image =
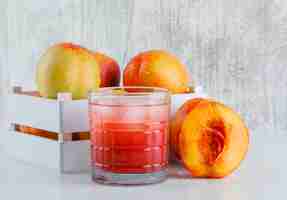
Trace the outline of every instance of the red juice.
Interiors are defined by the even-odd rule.
[[[167,105],[139,106],[107,106],[92,104],[90,113],[92,121],[91,124],[91,147],[92,165],[114,173],[146,173],[159,171],[167,166],[167,153],[168,149],[167,145],[168,127],[168,110]]]

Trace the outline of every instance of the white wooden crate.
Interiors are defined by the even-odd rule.
[[[9,109],[8,119],[11,126],[7,133],[4,146],[8,153],[20,159],[30,163],[56,169],[62,173],[88,171],[90,168],[90,148],[89,141],[85,140],[75,141],[71,141],[71,134],[75,132],[89,132],[88,105],[87,100],[71,100],[70,95],[66,93],[60,94],[57,100],[43,98],[24,94],[21,88],[15,86],[14,91],[9,97]],[[193,93],[172,95],[171,100],[171,115],[174,115],[175,112],[186,100],[198,97],[207,97],[198,86]],[[52,140],[45,138],[28,134],[19,133],[14,126],[15,124],[22,125],[57,133],[58,135],[58,140]]]
[[[66,93],[60,94],[57,100],[41,98],[24,94],[19,87],[14,88],[14,93],[9,96],[8,120],[11,127],[10,128],[6,137],[5,148],[9,154],[12,154],[19,159],[35,164],[57,169],[61,172],[79,172],[89,170],[90,159],[89,148],[89,141],[79,140],[81,141],[71,141],[71,134],[75,132],[88,132],[89,128],[88,121],[88,105],[87,100],[71,100],[70,95]],[[45,138],[28,134],[19,133],[15,128],[14,124],[22,125],[57,133],[58,135],[58,140],[52,140]]]

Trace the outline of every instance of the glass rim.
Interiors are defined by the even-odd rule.
[[[111,87],[99,88],[98,90],[89,92],[88,101],[89,99],[89,104],[107,106],[154,106],[166,104],[170,104],[170,93],[166,88],[153,87],[129,86],[128,87],[122,86],[117,87]]]
[[[133,96],[130,94],[134,94],[137,96],[143,96],[157,94],[168,95],[170,94],[169,90],[164,88],[158,87],[140,86],[115,86],[113,87],[108,87],[98,88],[97,90],[93,90],[89,91],[89,97],[96,96],[122,96],[120,97],[127,96]],[[125,90],[125,93],[117,92],[119,93],[112,93],[112,91],[121,90]],[[138,91],[134,91],[130,92],[126,90],[130,90],[135,89],[143,90],[139,92]]]

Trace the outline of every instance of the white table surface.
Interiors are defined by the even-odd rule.
[[[247,157],[237,171],[230,176],[224,179],[214,180],[170,177],[168,180],[160,184],[144,186],[123,187],[117,186],[106,186],[93,183],[90,178],[90,174],[73,174],[59,175],[53,170],[30,165],[30,164],[15,160],[14,158],[10,157],[0,149],[0,199],[14,200],[23,199],[51,200],[64,199],[72,200],[85,199],[97,199],[101,200],[114,199],[131,199],[135,200],[145,199],[180,200],[184,199],[229,200],[235,200],[250,199],[254,200],[273,199],[287,199],[287,160],[286,155],[287,151],[287,133],[279,135],[263,132],[251,133],[251,137],[250,148]]]

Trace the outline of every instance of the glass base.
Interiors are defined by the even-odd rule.
[[[167,169],[163,169],[160,171],[150,173],[134,174],[129,174],[113,173],[97,167],[93,167],[92,172],[92,178],[95,182],[103,184],[122,185],[136,185],[151,184],[158,183],[164,181],[167,177]]]

